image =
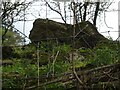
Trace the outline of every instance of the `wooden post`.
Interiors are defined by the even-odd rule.
[[[118,58],[120,64],[120,0],[118,3]],[[119,80],[119,86],[120,84],[120,67],[119,70],[119,74],[118,72]],[[120,86],[119,87],[120,89]]]
[[[39,90],[39,84],[40,86],[39,81],[39,75],[40,77],[39,72],[39,65],[40,67],[39,63],[40,57],[40,52],[39,54],[40,50],[39,52],[40,42],[38,42],[37,49],[37,62],[38,66],[37,64],[38,70],[38,90]]]

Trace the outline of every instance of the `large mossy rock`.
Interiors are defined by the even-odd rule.
[[[75,26],[70,24],[66,24],[58,22],[52,20],[42,19],[36,19],[33,24],[33,27],[31,31],[30,32],[29,39],[30,37],[31,42],[37,42],[50,40],[59,42],[60,43],[71,44],[69,45],[73,46],[73,33],[75,33],[74,36],[75,37],[74,42],[75,40],[75,46],[76,48],[83,47],[89,47],[89,48],[93,47],[102,42],[105,42],[109,40],[107,39],[97,31],[96,27],[95,27],[88,21],[84,21],[80,23],[75,25]],[[74,26],[75,28],[75,32],[74,31]]]

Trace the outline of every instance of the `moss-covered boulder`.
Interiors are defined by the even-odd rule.
[[[89,48],[96,46],[97,43],[98,45],[98,43],[107,41],[107,39],[97,31],[96,27],[88,21],[84,21],[75,25],[75,26],[70,24],[66,24],[58,22],[52,20],[44,19],[39,19],[41,18],[34,20],[32,31],[31,29],[29,37],[31,41],[32,42],[36,42],[45,41],[49,40],[56,41],[59,43],[71,44],[69,45],[73,46],[73,37],[75,42],[75,46],[76,48],[83,47],[91,47]]]

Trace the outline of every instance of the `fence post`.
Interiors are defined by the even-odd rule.
[[[118,58],[120,64],[120,0],[118,3]],[[118,75],[119,79],[119,86],[120,84],[120,68],[119,66],[119,71]],[[120,89],[120,86],[119,87]]]

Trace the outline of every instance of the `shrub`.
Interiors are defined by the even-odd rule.
[[[93,64],[97,66],[106,65],[116,63],[118,62],[117,55],[118,57],[117,53],[118,55],[117,51],[107,46],[105,46],[101,48],[94,49],[94,54],[92,58],[91,56],[92,64]]]

